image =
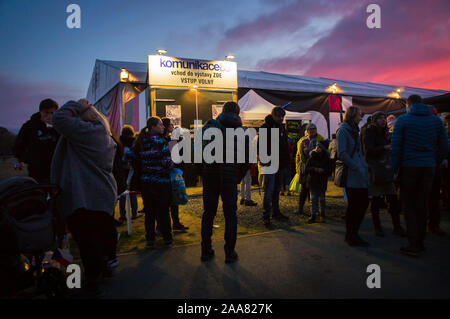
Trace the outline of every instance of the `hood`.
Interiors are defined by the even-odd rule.
[[[412,104],[408,112],[408,114],[410,114],[420,116],[427,116],[432,115],[432,110],[430,107],[430,106],[423,104]]]
[[[217,119],[223,127],[237,128],[242,126],[242,121],[239,115],[235,113],[227,112],[226,113],[222,112],[218,117]]]
[[[353,131],[355,132],[359,132],[359,127],[357,126],[350,125],[350,124],[346,122],[342,122],[344,123],[341,123],[340,128],[342,128],[347,130],[351,132]]]
[[[36,122],[42,122],[41,120],[41,116],[40,112],[36,112],[38,113],[34,113],[30,118],[31,121]]]

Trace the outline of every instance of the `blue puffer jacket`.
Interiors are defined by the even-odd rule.
[[[422,104],[413,104],[407,114],[400,116],[396,122],[391,142],[392,149],[391,153],[392,167],[396,173],[402,167],[436,167],[447,155],[448,151],[448,138],[442,120],[438,117],[433,115],[429,106]]]

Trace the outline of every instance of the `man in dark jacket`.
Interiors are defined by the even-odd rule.
[[[448,150],[448,138],[442,121],[437,117],[433,115],[429,106],[422,104],[421,96],[413,95],[407,99],[408,113],[399,117],[396,122],[391,142],[392,148],[391,155],[394,172],[399,172],[401,195],[407,228],[407,233],[409,245],[401,248],[401,252],[408,255],[417,256],[425,250],[424,243],[426,231],[426,222],[428,210],[428,205],[437,163],[441,163],[447,156]]]
[[[52,127],[51,123],[52,115],[58,108],[58,103],[50,99],[44,99],[39,106],[39,112],[32,115],[29,121],[24,124],[19,132],[14,145],[13,152],[18,161],[15,167],[22,170],[25,162],[28,166],[29,176],[33,178],[39,183],[48,183],[50,179],[50,168],[52,158],[59,136],[56,130]]]
[[[270,218],[271,212],[274,219],[288,219],[286,215],[281,214],[279,206],[279,198],[281,186],[281,178],[280,173],[283,169],[288,167],[290,159],[289,155],[287,133],[284,127],[283,122],[286,111],[281,107],[274,107],[270,115],[266,116],[265,122],[260,129],[267,129],[267,153],[272,155],[272,152],[278,152],[279,156],[279,167],[277,172],[273,174],[264,174],[264,195],[263,206],[264,210],[263,215],[263,220],[266,227],[270,227]],[[274,128],[278,130],[279,137],[279,141],[278,145],[271,145],[271,129]],[[261,163],[261,166],[265,166],[270,163]]]
[[[223,136],[223,142],[224,150],[222,163],[215,162],[203,165],[203,198],[204,212],[202,218],[202,225],[201,229],[202,241],[202,250],[201,261],[208,261],[214,257],[214,251],[212,248],[211,238],[213,230],[213,223],[217,212],[219,197],[220,196],[222,200],[225,220],[225,244],[224,248],[226,257],[225,262],[228,263],[235,262],[238,258],[235,248],[237,235],[237,185],[240,181],[240,171],[246,171],[245,165],[236,163],[237,153],[236,143],[234,146],[234,163],[226,163],[226,129],[230,128],[234,129],[242,127],[242,122],[239,116],[240,110],[238,104],[234,102],[228,102],[224,104],[222,113],[217,118],[217,120],[212,119],[207,122],[203,128],[203,133],[209,128],[221,129]]]

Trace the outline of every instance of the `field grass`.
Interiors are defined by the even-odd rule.
[[[189,227],[189,230],[185,232],[174,232],[174,245],[177,246],[195,244],[201,242],[201,218],[203,213],[202,192],[202,187],[189,187],[187,191],[189,198],[188,204],[180,207],[180,219],[183,224]],[[268,231],[262,221],[262,211],[263,191],[253,187],[252,198],[259,206],[251,207],[238,205],[238,236],[245,236]],[[118,253],[120,254],[138,251],[145,249],[145,240],[144,217],[141,213],[138,218],[132,221],[132,234],[128,236],[126,223],[117,227],[120,237],[118,244]],[[272,229],[288,229],[293,227],[304,226],[308,217],[295,214],[298,207],[298,194],[291,196],[280,196],[280,208],[281,212],[289,217],[289,221],[285,222],[279,221],[273,221],[273,225]],[[327,207],[326,211],[327,217],[331,219],[339,218],[345,210],[345,202],[342,197],[342,189],[338,188],[331,182],[329,182],[327,195]],[[0,180],[13,176],[23,175],[27,175],[26,169],[19,171],[13,170],[14,158],[0,159]],[[225,227],[222,206],[220,201],[215,221],[215,227],[213,233],[213,241],[223,240]],[[78,257],[78,250],[75,243],[71,240],[71,249],[74,256]],[[155,245],[155,249],[162,249],[162,238],[158,237]],[[139,195],[138,200],[138,210],[143,209],[142,200]],[[115,210],[115,218],[118,219],[120,215],[118,204]],[[310,212],[310,204],[306,203],[305,208],[305,212]]]
[[[180,207],[180,218],[181,222],[190,228],[187,232],[174,232],[174,245],[177,246],[193,244],[201,242],[201,219],[203,212],[203,207],[202,198],[196,196],[201,192],[201,188],[188,189],[188,194],[195,196],[190,198],[188,204]],[[252,198],[259,206],[251,207],[238,205],[238,237],[267,231],[262,220],[262,208],[263,192],[257,190],[252,193]],[[144,216],[142,216],[132,221],[132,234],[128,236],[126,223],[116,229],[121,234],[118,246],[118,253],[127,253],[145,249],[145,243]],[[302,226],[306,224],[307,217],[295,214],[298,207],[298,195],[292,196],[280,196],[280,208],[281,212],[289,217],[289,221],[285,222],[274,220],[272,229],[288,229],[293,227]],[[331,219],[339,218],[345,210],[345,203],[342,197],[342,190],[336,187],[330,181],[327,196],[327,217]],[[215,220],[215,227],[213,233],[213,241],[218,240],[222,240],[224,236],[224,219],[222,207],[222,203],[219,201],[219,208]],[[155,249],[162,248],[163,242],[160,236],[156,242]],[[310,205],[308,202],[305,206],[305,212],[310,212]],[[142,201],[139,196],[138,201],[139,210],[142,209]],[[116,207],[115,218],[120,217],[118,207]]]

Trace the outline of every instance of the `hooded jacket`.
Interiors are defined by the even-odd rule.
[[[279,170],[280,170],[289,166],[290,160],[288,143],[288,139],[286,130],[284,126],[276,123],[271,114],[270,114],[265,117],[265,123],[259,128],[264,128],[268,129],[267,136],[267,150],[268,154],[272,154],[271,135],[272,134],[271,129],[273,128],[278,129],[279,135],[279,142],[278,146],[274,151],[279,152]],[[263,166],[268,164],[261,163],[262,167]]]
[[[401,116],[397,119],[392,137],[391,144],[392,148],[391,155],[392,166],[395,173],[402,167],[435,167],[445,159],[449,150],[448,141],[448,137],[441,119],[432,113],[430,107],[424,104],[412,104],[407,114]]]
[[[337,132],[336,144],[337,146],[337,156],[348,168],[347,182],[346,187],[349,188],[368,188],[369,180],[368,166],[365,160],[359,135],[359,128],[344,122],[340,126]],[[352,153],[355,148],[356,145],[356,149],[352,157]]]
[[[249,168],[247,155],[249,154],[246,151],[245,163],[237,163],[238,156],[237,141],[235,138],[233,152],[234,163],[226,163],[227,153],[226,145],[227,143],[226,129],[231,128],[235,129],[243,126],[240,116],[238,114],[229,112],[222,112],[216,119],[212,119],[207,122],[202,129],[203,135],[208,128],[216,128],[221,130],[223,134],[223,163],[203,163],[203,173],[205,174],[218,172],[222,179],[222,181],[233,183],[239,183],[242,176],[241,172]],[[204,142],[203,148],[204,147],[211,142]],[[246,139],[246,150],[249,144]]]
[[[29,121],[26,122],[22,127],[15,141],[13,152],[16,158],[21,162],[28,164],[29,175],[39,182],[50,177],[50,167],[53,154],[56,147],[59,136],[58,132],[52,127],[47,127],[46,123],[42,121],[40,113],[39,112],[32,115]]]
[[[78,102],[69,101],[53,114],[52,121],[55,128],[61,135],[52,160],[51,173],[51,181],[62,188],[61,194],[57,199],[58,211],[66,218],[71,215],[78,209],[82,208],[92,211],[103,211],[113,216],[117,200],[117,186],[112,171],[116,144],[100,121],[86,122],[80,119],[82,107]]]

